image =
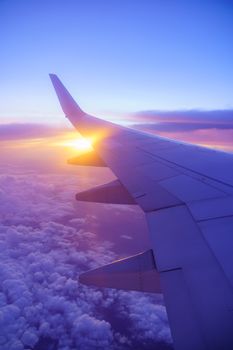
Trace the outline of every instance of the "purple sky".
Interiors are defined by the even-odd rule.
[[[90,113],[110,117],[118,112],[135,112],[139,110],[149,110],[205,109],[224,109],[233,107],[232,90],[233,72],[232,68],[233,54],[232,38],[233,34],[233,3],[229,0],[156,1],[152,0],[112,0],[81,1],[49,0],[5,0],[0,1],[1,79],[0,93],[1,97],[0,114],[3,121],[65,123],[47,75],[51,72],[57,73],[78,100],[81,106]]]

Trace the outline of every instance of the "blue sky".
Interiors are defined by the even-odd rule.
[[[130,112],[155,109],[166,110],[189,109],[224,109],[233,107],[232,83],[233,79],[233,47],[232,43],[233,31],[233,1],[198,1],[114,0],[56,1],[34,0],[0,0],[0,7],[1,75],[0,96],[0,117],[3,122],[13,121],[32,122],[63,122],[63,117],[48,77],[49,72],[57,73],[84,109],[91,113],[105,116],[120,112]]]

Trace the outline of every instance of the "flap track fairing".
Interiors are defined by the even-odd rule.
[[[100,203],[117,204],[126,204],[128,205],[133,204],[137,204],[125,188],[119,181],[119,180],[112,181],[112,182],[92,188],[92,189],[81,192],[77,194],[76,195],[76,199],[79,201],[96,202]]]
[[[155,262],[152,250],[151,249],[144,252],[124,259],[118,260],[112,263],[96,269],[88,271],[80,275],[79,281],[83,284],[96,286],[99,287],[113,288],[125,290],[131,290],[155,293],[161,293],[159,274],[156,268]]]

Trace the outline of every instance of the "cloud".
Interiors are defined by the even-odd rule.
[[[89,288],[78,283],[79,272],[111,262],[118,257],[110,232],[105,233],[105,238],[98,236],[103,227],[98,227],[102,209],[94,209],[94,204],[88,212],[74,201],[74,187],[79,187],[77,176],[60,174],[42,174],[29,172],[18,169],[14,172],[5,170],[5,175],[0,175],[0,265],[0,350],[21,350],[25,349],[42,350],[48,349],[65,350],[89,350],[98,348],[105,349],[127,349],[131,348],[154,349],[161,344],[167,349],[171,349],[171,338],[165,308],[161,296],[104,289]],[[126,211],[122,211],[113,206],[108,211],[109,215],[124,216]],[[127,216],[136,215],[131,207]]]
[[[0,124],[0,139],[1,141],[12,140],[27,139],[40,138],[51,137],[55,136],[65,130],[54,126],[44,125],[46,124],[22,123],[11,123],[9,124]]]
[[[190,111],[175,111],[171,112],[151,111],[140,112],[130,115],[129,120],[132,127],[159,135],[174,139],[203,145],[226,150],[229,151],[233,151],[233,110],[226,110],[204,111],[192,110]]]
[[[214,110],[210,111],[198,110],[192,110],[170,111],[143,111],[134,113],[129,116],[129,120],[138,122],[142,123],[146,122],[147,123],[151,122],[153,123],[157,122],[166,123],[174,123],[176,124],[181,123],[181,125],[191,124],[195,127],[196,124],[200,129],[200,125],[203,125],[211,127],[228,128],[233,128],[233,109],[227,110]]]

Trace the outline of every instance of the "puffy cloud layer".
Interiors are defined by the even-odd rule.
[[[165,309],[161,296],[104,289],[89,288],[78,283],[79,272],[110,262],[118,257],[113,240],[99,239],[99,226],[98,211],[86,211],[76,204],[73,199],[78,186],[76,176],[56,174],[37,174],[33,172],[24,172],[19,169],[13,173],[0,176],[0,350],[47,349],[65,350],[84,349],[142,349],[171,348],[171,338]],[[120,217],[125,212],[111,205],[107,214]],[[128,215],[134,215],[134,209],[130,208]],[[126,241],[133,242],[127,238]]]

